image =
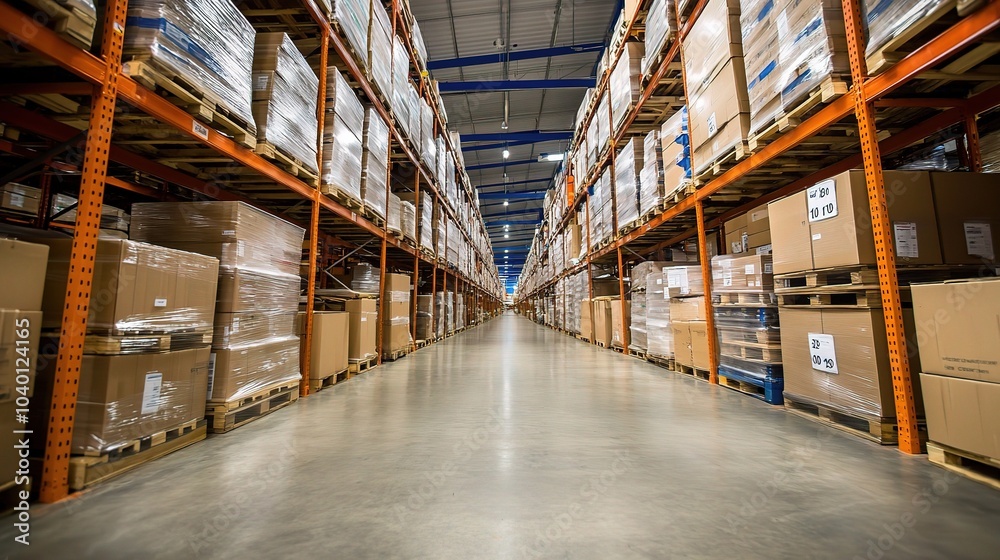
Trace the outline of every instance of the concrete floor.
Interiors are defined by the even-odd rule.
[[[29,548],[11,544],[14,533],[8,522],[0,530],[0,554],[15,558],[407,558],[446,559],[569,558],[798,558],[997,558],[1000,553],[1000,493],[932,466],[924,457],[909,457],[783,412],[760,401],[588,345],[510,314],[300,402],[260,421],[173,454],[62,504],[34,507]]]

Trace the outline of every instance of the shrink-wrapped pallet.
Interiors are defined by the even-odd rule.
[[[323,192],[330,194],[340,193],[360,203],[363,145],[361,139],[364,130],[365,110],[355,93],[341,73],[334,67],[329,67],[328,73],[325,127],[323,149],[323,160],[324,166],[322,178]]]
[[[367,210],[382,218],[386,217],[386,185],[388,178],[389,142],[389,128],[374,107],[369,107],[366,112],[364,129],[361,185],[362,199]]]
[[[392,71],[393,67],[392,62],[393,47],[392,38],[392,27],[389,15],[381,2],[371,2],[371,11],[372,15],[368,40],[368,75],[376,87],[382,94],[386,100],[392,100]]]
[[[643,145],[632,138],[618,154],[615,163],[615,197],[617,209],[617,223],[619,230],[630,225],[639,218],[639,174],[643,165]]]
[[[330,19],[339,33],[347,39],[348,46],[356,56],[357,60],[363,67],[367,66],[367,52],[370,17],[370,0],[331,0],[332,8]]]

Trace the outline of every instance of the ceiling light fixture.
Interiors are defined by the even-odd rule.
[[[507,130],[508,129],[508,125],[506,121],[503,121],[501,125],[501,129],[503,130]]]
[[[503,205],[505,207],[509,206],[509,202],[508,200],[504,200]]]
[[[504,149],[502,153],[502,156],[504,160],[508,159],[510,156],[510,151],[506,149]]]
[[[538,160],[540,162],[562,162],[565,158],[565,153],[555,153],[551,154],[543,154],[539,155]]]
[[[509,239],[509,234],[504,234],[504,239]]]

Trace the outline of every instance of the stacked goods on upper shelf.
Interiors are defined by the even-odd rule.
[[[439,193],[438,193],[443,199],[446,195],[445,188],[446,187],[445,182],[446,174],[447,158],[444,154],[447,152],[445,138],[439,134],[436,139],[437,152],[438,156],[436,160],[436,169],[432,170],[436,175],[435,177],[438,183]]]
[[[410,277],[406,275],[386,273],[385,278],[385,283],[380,303],[383,307],[382,312],[383,321],[382,326],[382,353],[384,357],[408,350],[411,341],[410,334],[410,300],[411,294]]]
[[[770,255],[748,255],[744,256],[718,256],[712,259],[712,280],[713,302],[719,346],[719,375],[733,381],[758,387],[759,391],[754,391],[770,404],[781,404],[783,379],[778,314],[773,282],[773,267]]]
[[[413,88],[409,78],[410,71],[409,54],[400,38],[396,35],[393,39],[392,64],[392,108],[397,123],[409,137],[414,138],[409,133],[410,114],[411,110],[420,110],[417,108],[411,108],[409,102],[409,90]]]
[[[364,203],[366,212],[382,218],[386,218],[386,209],[387,205],[386,196],[388,176],[388,167],[390,147],[389,128],[375,108],[370,106],[365,113],[363,144],[361,184],[361,198]]]
[[[660,130],[663,166],[663,196],[668,197],[685,188],[692,180],[691,154],[687,107],[685,106],[664,122]]]
[[[0,293],[0,447],[0,468],[4,469],[0,479],[5,486],[13,483],[18,466],[19,456],[15,431],[26,427],[15,423],[16,408],[17,397],[33,398],[38,410],[47,416],[49,408],[37,406],[41,401],[35,387],[37,355],[42,324],[42,306],[49,249],[46,245],[25,242],[12,239],[0,238],[0,283],[4,288]],[[32,423],[34,428],[41,429],[40,425]],[[31,440],[44,440],[40,437]]]
[[[218,297],[215,309],[217,329],[213,344],[214,367],[208,378],[210,430],[227,431],[236,427],[237,413],[244,409],[243,400],[265,395],[276,405],[297,400],[299,380],[299,340],[295,333],[295,319],[298,311],[300,282],[298,275],[305,230],[241,202],[194,202],[190,203],[146,203],[133,205],[132,238],[215,257],[220,260]],[[268,407],[262,407],[258,413],[266,413]]]
[[[640,171],[643,167],[643,145],[633,137],[619,152],[615,161],[615,196],[617,211],[617,226],[619,231],[626,228],[639,218],[639,177]]]
[[[420,133],[421,157],[428,168],[432,170],[436,169],[438,154],[435,135],[434,113],[429,104],[422,98],[419,103],[420,111]]]
[[[257,128],[258,142],[269,145],[264,147],[258,146],[258,152],[269,155],[274,148],[297,160],[298,164],[313,172],[317,172],[317,141],[318,127],[316,94],[319,80],[295,45],[285,33],[257,33],[255,44],[253,64],[253,114]]]
[[[368,76],[385,100],[391,100],[393,91],[392,60],[393,50],[392,36],[393,32],[389,14],[381,2],[371,1],[371,14],[368,41]]]
[[[450,218],[447,219],[447,262],[452,265],[457,265],[459,256],[459,245],[463,240],[459,229],[456,223]]]
[[[672,0],[653,0],[646,17],[645,40],[645,55],[642,61],[641,73],[645,76],[650,75],[658,65],[660,55],[666,46],[677,36],[677,24],[674,4]]]
[[[336,67],[329,67],[328,74],[326,108],[327,114],[324,125],[322,192],[335,197],[345,198],[357,205],[362,205],[361,184],[363,145],[361,138],[364,130],[365,110],[354,91]]]
[[[255,30],[230,0],[180,0],[169,2],[158,0],[134,0],[128,5],[123,55],[128,61],[123,64],[122,73],[157,83],[179,77],[187,86],[205,88],[197,92],[211,101],[211,110],[222,110],[237,120],[250,138],[239,138],[240,143],[251,145],[256,133],[251,107],[252,89],[251,76],[253,61]]]
[[[434,253],[440,261],[444,261],[447,257],[447,219],[442,205],[436,205],[434,209],[434,214],[433,218],[434,224]]]
[[[400,202],[400,218],[401,232],[404,238],[416,243],[416,217],[414,204],[405,200]]]
[[[704,283],[700,266],[668,266],[663,268],[664,297],[670,299],[669,317],[673,340],[674,359],[677,364],[697,370],[709,370],[709,361],[707,331],[707,314],[704,295]]]
[[[206,388],[210,382],[209,362],[219,265],[217,258],[128,240],[98,240],[93,279],[95,305],[89,306],[72,446],[72,453],[98,455],[109,453],[160,432],[196,423],[204,416]],[[72,239],[39,239],[50,248],[45,287],[43,328],[58,329],[63,319],[67,281],[71,272]],[[54,355],[43,361],[49,367],[38,379],[39,402],[46,403],[52,396],[56,360]]]
[[[904,2],[897,0],[862,0],[861,5],[867,40],[866,55],[869,59],[868,67],[869,71],[877,71],[894,62],[894,58],[878,56],[881,51],[889,45],[900,41],[904,42],[912,38],[914,25],[919,30],[936,19],[932,14],[952,9],[952,3],[945,0],[915,0]]]
[[[630,335],[630,348],[643,352],[649,349],[648,340],[647,312],[648,304],[648,280],[651,273],[658,272],[671,263],[655,261],[645,261],[635,265],[632,269],[630,276],[631,286],[631,312]],[[666,327],[666,325],[657,325],[657,327]]]
[[[601,208],[601,217],[602,229],[598,239],[603,243],[614,237],[615,233],[615,221],[616,219],[612,197],[614,185],[614,178],[611,171],[611,166],[607,166],[602,173],[601,178],[601,187],[603,191],[603,204]]]
[[[739,254],[743,253],[766,254],[771,253],[771,242],[770,223],[767,206],[761,206],[724,223],[725,239],[725,252],[729,254]]]
[[[355,56],[356,60],[363,68],[367,67],[368,39],[371,13],[370,8],[371,0],[331,0],[332,8],[330,19],[336,28],[348,41],[347,45]]]
[[[386,218],[388,231],[402,237],[402,210],[400,197],[393,193],[390,193],[389,196],[387,208],[387,216]]]
[[[659,130],[652,130],[644,137],[642,166],[639,183],[639,215],[644,216],[653,211],[658,210],[662,202],[664,181],[662,144],[660,140],[660,134]]]
[[[921,327],[921,344],[919,350],[921,371],[911,366],[912,373],[919,371],[929,439],[928,452],[932,461],[943,465],[955,462],[947,460],[958,456],[989,465],[1000,461],[1000,426],[995,418],[1000,405],[1000,356],[997,349],[1000,285],[998,279],[975,279],[975,280],[913,285],[912,290],[915,323]]]
[[[771,122],[781,111],[781,78],[783,68],[779,63],[779,30],[776,22],[779,15],[784,15],[782,9],[782,0],[769,0],[741,0],[741,14],[740,18],[744,48],[750,117],[750,133],[756,132]]]
[[[414,147],[414,157],[423,159],[422,155],[424,152],[422,130],[422,102],[423,100],[412,83],[408,83],[407,88],[407,99],[409,119],[406,129],[407,135]]]
[[[625,46],[611,74],[609,83],[613,121],[612,126],[617,135],[628,114],[635,106],[641,94],[641,63],[644,52],[644,44],[636,42],[628,42]]]
[[[749,128],[749,104],[740,31],[740,11],[739,0],[709,0],[682,42],[682,51],[688,95],[689,121],[693,170],[697,175],[737,146],[746,142]]]

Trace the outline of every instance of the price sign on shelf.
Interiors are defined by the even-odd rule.
[[[829,179],[817,184],[807,190],[808,211],[809,215],[809,222],[817,222],[836,217],[839,213],[837,202],[835,180]]]
[[[836,357],[834,337],[832,335],[809,333],[808,335],[810,352],[812,367],[816,370],[834,374],[839,374],[838,364]]]

